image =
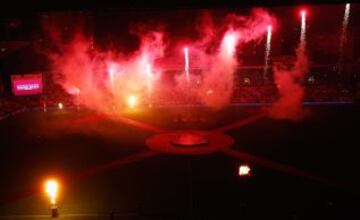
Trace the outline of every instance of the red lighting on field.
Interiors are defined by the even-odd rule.
[[[251,171],[250,167],[247,165],[241,165],[239,168],[239,176],[246,176],[250,175],[250,171]]]

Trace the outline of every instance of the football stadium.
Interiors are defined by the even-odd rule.
[[[44,1],[32,0],[18,8],[19,1],[15,0],[13,6],[9,5],[0,10],[0,124],[0,219],[70,219],[123,220],[278,219],[359,219],[360,197],[357,162],[359,134],[358,128],[360,105],[360,4],[348,2],[321,3],[314,1],[288,3],[284,1],[265,3],[254,1],[213,3],[204,1],[145,2],[85,1]]]

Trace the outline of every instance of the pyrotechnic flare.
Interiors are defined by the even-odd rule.
[[[78,111],[79,109],[80,99],[79,101],[80,89],[76,87],[75,88],[76,102],[76,107]]]
[[[272,31],[272,27],[273,26],[269,25],[267,27],[267,36],[265,51],[265,58],[264,75],[264,79],[268,78],[267,77],[268,63],[268,62],[271,49],[271,45]]]
[[[250,167],[247,165],[241,165],[239,168],[239,173],[238,171],[239,176],[246,176],[250,175],[250,171],[251,171]]]
[[[113,68],[109,68],[108,75],[109,73],[109,79],[111,87],[113,88],[114,84],[114,69]]]
[[[301,50],[305,50],[306,38],[306,12],[307,11],[303,10],[301,12],[301,24],[300,41],[300,46]]]
[[[272,17],[266,10],[260,9],[254,9],[249,17],[240,15],[231,14],[227,16],[228,22],[226,31],[223,36],[220,46],[213,51],[216,52],[208,56],[204,63],[209,68],[204,75],[200,96],[203,102],[207,105],[215,109],[220,109],[229,104],[233,93],[234,74],[238,68],[239,62],[239,58],[236,54],[237,48],[246,43],[253,41],[257,41],[263,38],[266,32],[268,25],[273,24],[275,20]],[[210,90],[214,92],[210,95],[206,92]]]
[[[233,58],[234,54],[235,54],[237,41],[239,37],[237,32],[232,31],[228,31],[225,35],[222,42],[221,49],[221,53],[227,57],[225,58]]]
[[[305,92],[303,87],[301,83],[304,79],[305,76],[308,71],[308,59],[306,53],[306,13],[303,9],[301,12],[301,28],[300,41],[296,51],[296,59],[293,67],[289,70],[285,69],[281,66],[274,66],[273,70],[274,72],[274,76],[278,89],[279,95],[279,99],[274,103],[270,112],[271,116],[275,118],[280,119],[299,120],[303,118],[304,114],[302,107],[302,104]]]
[[[132,109],[136,107],[137,103],[137,97],[133,95],[130,95],[128,98],[128,105],[130,109]]]
[[[225,33],[219,49],[219,53],[216,55],[216,65],[212,66],[205,79],[204,78],[203,88],[206,95],[203,98],[205,103],[210,106],[214,108],[219,108],[223,107],[228,104],[231,96],[233,84],[233,74],[237,65],[237,60],[235,56],[237,43],[239,38],[239,33],[231,29]],[[208,91],[212,91],[210,95]]]
[[[344,53],[344,48],[347,38],[347,27],[349,22],[350,10],[350,5],[348,2],[345,7],[344,18],[343,17],[342,30],[340,39],[339,56],[339,72],[341,73],[343,69]]]
[[[301,50],[305,50],[306,38],[306,12],[307,11],[303,10],[301,12],[301,27],[300,42],[300,46]]]
[[[188,48],[186,47],[185,46],[184,51],[185,67],[184,67],[186,78],[188,82],[190,81],[189,68],[189,61]]]
[[[151,97],[152,91],[152,86],[153,76],[152,67],[147,54],[144,54],[141,61],[141,67],[142,71],[145,71],[146,76],[147,80],[147,84],[148,96]]]
[[[52,67],[57,82],[67,91],[75,84],[81,91],[80,104],[107,114],[127,102],[127,94],[135,93],[143,98],[147,103],[151,103],[157,91],[156,86],[160,85],[161,74],[164,66],[162,65],[167,42],[164,38],[164,32],[163,27],[155,27],[151,24],[138,24],[131,28],[130,33],[138,37],[140,44],[136,51],[129,53],[91,49],[91,42],[80,33],[75,35],[71,41],[58,39],[57,35],[50,34],[56,50],[51,51]],[[238,64],[236,53],[237,44],[245,43],[262,38],[268,24],[272,24],[272,18],[266,10],[257,9],[252,11],[251,16],[233,15],[227,16],[225,27],[218,27],[219,31],[211,30],[212,34],[205,36],[207,40],[192,44],[190,48],[183,48],[185,63],[185,74],[181,74],[186,86],[190,77],[190,67],[201,66],[205,68],[206,73],[197,88],[192,88],[193,93],[200,96],[203,102],[209,106],[220,109],[228,104],[232,95],[233,75],[237,68]],[[228,29],[219,45],[217,35],[222,34],[226,27]],[[197,57],[196,64],[190,62],[190,52],[193,57]],[[208,90],[213,91],[212,95],[206,95]]]
[[[48,180],[45,184],[45,191],[48,195],[50,199],[51,204],[56,204],[56,200],[58,192],[58,190],[59,186],[57,181],[53,180]]]

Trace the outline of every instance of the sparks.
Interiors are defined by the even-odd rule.
[[[307,11],[303,10],[301,12],[301,26],[300,43],[301,47],[304,51],[305,48],[306,40],[306,12]]]
[[[340,39],[339,56],[339,63],[340,71],[341,73],[343,68],[344,52],[344,48],[347,38],[347,29],[349,21],[350,11],[350,5],[348,2],[345,6],[344,19],[343,17],[342,30]]]
[[[152,90],[153,73],[152,66],[150,62],[147,54],[144,54],[141,61],[141,67],[143,71],[145,71],[146,76],[147,80],[147,88],[149,97],[151,96]]]
[[[272,31],[272,27],[273,26],[269,25],[267,27],[267,38],[265,48],[265,61],[264,74],[264,78],[266,78],[268,67],[268,62],[271,49],[271,43]]]
[[[191,80],[190,79],[189,70],[189,60],[188,49],[186,46],[184,49],[184,53],[185,65],[184,69],[187,81]]]

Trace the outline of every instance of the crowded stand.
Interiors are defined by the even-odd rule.
[[[3,92],[0,97],[0,116],[4,117],[20,111],[31,110],[40,110],[45,111],[48,109],[55,109],[59,108],[59,102],[63,108],[79,108],[76,102],[76,98],[74,94],[69,94],[59,85],[53,81],[50,74],[44,74],[44,86],[41,94],[31,95],[15,95]],[[330,71],[328,73],[315,70],[309,73],[306,79],[303,83],[305,86],[305,93],[304,102],[310,103],[351,102],[355,100],[358,93],[356,76],[352,76],[354,80],[348,80],[349,83],[344,83],[344,80],[337,74]],[[260,69],[239,71],[234,79],[233,92],[231,97],[230,104],[254,104],[258,105],[265,104],[270,104],[278,99],[278,91],[277,86],[271,77],[264,78]],[[187,89],[187,91],[173,86],[159,86],[151,97],[141,99],[142,106],[165,107],[174,106],[199,105],[203,104],[201,99],[195,90]],[[198,80],[192,86],[193,88],[201,86]]]

